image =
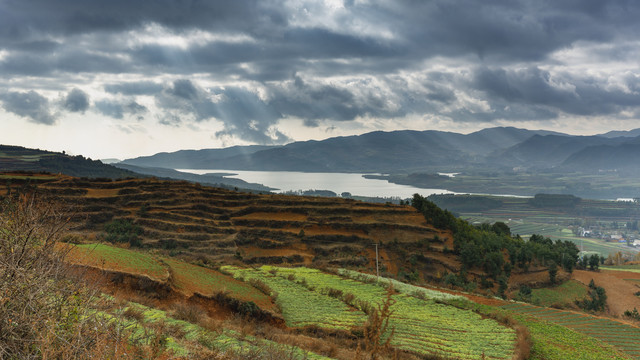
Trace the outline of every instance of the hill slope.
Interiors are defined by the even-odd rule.
[[[639,162],[640,156],[640,136],[630,141],[620,144],[613,144],[615,145],[606,144],[594,146],[590,146],[576,152],[570,156],[562,163],[563,167],[570,169],[583,169],[592,171],[605,170],[618,170],[636,174],[640,172]]]
[[[97,178],[118,178],[135,177],[140,175],[131,171],[117,168],[110,165],[107,165],[98,160],[92,160],[79,155],[77,156],[70,156],[63,153],[59,153],[34,149],[30,149],[18,146],[0,145],[0,171],[23,171],[42,172],[59,173],[71,176]]]
[[[498,151],[490,155],[489,159],[493,162],[504,165],[549,168],[562,164],[563,161],[573,154],[591,146],[602,145],[613,145],[628,141],[628,138],[607,138],[599,136],[583,136],[535,135],[530,138],[518,144],[503,150]]]
[[[394,241],[414,246],[423,240],[439,238],[433,242],[433,248],[441,248],[450,235],[427,224],[423,216],[410,206],[404,206],[364,203],[348,199],[241,193],[184,182],[168,181],[153,179],[135,179],[112,181],[95,181],[61,177],[37,186],[40,192],[53,195],[74,208],[70,226],[77,238],[102,239],[106,234],[106,225],[118,220],[129,221],[143,229],[139,236],[143,247],[159,249],[167,254],[172,253],[212,263],[242,260],[246,264],[260,263],[327,264],[364,266],[373,269],[375,262],[373,243],[388,244]],[[389,272],[397,273],[408,259],[404,259],[394,246],[381,247],[384,257],[384,264]],[[456,262],[453,255],[442,265],[438,259],[442,254],[434,252],[434,262],[417,264],[425,269],[454,271]],[[18,180],[13,180],[13,186],[18,186]],[[0,195],[6,194],[6,189],[1,189]]]

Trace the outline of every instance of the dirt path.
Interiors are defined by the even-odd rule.
[[[634,295],[635,292],[639,291],[638,287],[628,281],[622,280],[626,278],[634,278],[640,274],[627,272],[617,271],[602,270],[598,272],[579,270],[573,272],[573,278],[586,285],[593,279],[596,285],[603,287],[606,291],[609,308],[612,315],[622,316],[625,310],[631,310],[635,307],[640,309],[640,297]]]

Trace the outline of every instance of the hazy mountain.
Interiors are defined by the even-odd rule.
[[[611,138],[618,137],[636,137],[640,136],[640,128],[636,129],[635,129],[627,131],[611,131],[601,135],[600,136]]]
[[[468,164],[477,164],[484,155],[519,143],[537,134],[559,134],[542,130],[534,131],[509,127],[498,127],[467,134],[438,131],[400,131],[386,132],[378,131],[356,136],[337,137],[319,141],[304,141],[276,147],[239,147],[224,149],[192,150],[157,154],[152,156],[126,160],[122,163],[144,166],[176,168],[195,168],[253,170],[323,171],[332,172],[381,172],[421,170],[438,167],[462,167]]]
[[[541,135],[535,135],[520,143],[506,149],[497,151],[491,154],[488,159],[491,163],[512,166],[518,166],[547,168],[556,166],[561,164],[569,157],[575,153],[592,146],[603,145],[617,145],[629,139],[627,138],[608,138],[600,136]]]
[[[216,168],[215,164],[216,160],[237,156],[246,156],[262,150],[273,148],[275,146],[250,145],[252,146],[236,146],[227,148],[217,149],[189,150],[182,150],[170,153],[164,152],[149,156],[139,157],[122,161],[123,164],[134,165],[148,167],[159,167],[179,169],[207,169]]]
[[[615,145],[600,145],[587,147],[569,156],[562,164],[566,168],[588,172],[606,170],[614,170],[626,172],[640,173],[640,136],[619,144]]]
[[[552,131],[540,130],[530,130],[511,127],[495,127],[481,130],[467,135],[463,135],[459,142],[455,145],[457,149],[471,154],[486,155],[494,151],[511,147],[528,139],[535,135],[568,135]]]
[[[410,168],[418,168],[437,165],[442,165],[454,162],[464,162],[466,155],[441,141],[441,132],[432,131],[426,132],[408,131],[382,132],[378,131],[357,136],[341,137],[332,138],[321,141],[309,141],[292,143],[279,148],[271,149],[257,152],[247,157],[235,157],[219,161],[223,169],[287,170],[340,172],[361,171],[395,171]]]
[[[173,179],[178,179],[214,186],[231,188],[236,187],[242,189],[261,191],[269,191],[274,189],[261,184],[249,183],[241,179],[229,178],[214,174],[207,174],[201,175],[189,173],[164,168],[144,167],[120,163],[113,165],[117,167],[136,172],[136,173],[148,175],[160,178]]]

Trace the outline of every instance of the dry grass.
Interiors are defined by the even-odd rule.
[[[199,324],[205,320],[208,317],[205,309],[198,305],[186,302],[178,302],[173,304],[171,313],[174,318],[186,321],[195,324]]]
[[[89,306],[100,307],[100,300],[96,291],[65,263],[66,248],[57,245],[65,228],[65,214],[48,201],[38,201],[34,194],[22,195],[3,201],[0,211],[0,358],[17,359],[37,359],[120,358],[124,359],[162,357],[162,353],[150,348],[136,347],[127,343],[128,334],[115,323],[106,321],[97,315]]]

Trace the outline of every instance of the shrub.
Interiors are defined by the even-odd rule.
[[[94,291],[65,264],[66,247],[59,243],[66,225],[64,220],[69,218],[49,201],[37,201],[36,195],[23,195],[7,199],[0,205],[0,359],[35,359],[44,358],[61,359],[106,357],[122,358],[122,349],[127,347],[125,331],[117,331],[117,323],[107,323],[87,306],[98,302]]]
[[[141,246],[141,240],[140,235],[143,235],[143,230],[140,226],[135,224],[129,219],[117,219],[105,225],[104,232],[105,230],[104,240],[113,243],[128,243],[132,246]]]
[[[186,321],[194,324],[198,324],[202,319],[206,317],[206,312],[201,306],[194,304],[179,302],[173,305],[173,316],[178,319]]]
[[[626,310],[624,313],[624,316],[630,318],[634,320],[640,321],[640,314],[637,309],[637,308],[634,307],[633,311]]]
[[[517,295],[518,299],[523,301],[530,302],[531,300],[532,294],[532,290],[529,286],[525,285],[521,285],[521,286]]]
[[[606,304],[607,297],[605,289],[599,286],[596,286],[593,280],[591,280],[589,286],[589,291],[588,296],[581,300],[576,300],[576,304],[582,308],[586,310],[597,311],[604,311]]]

